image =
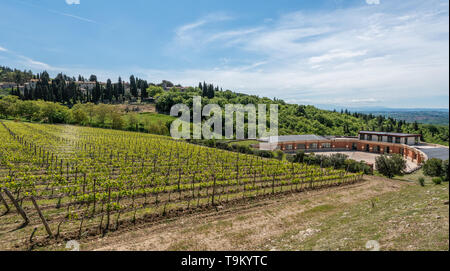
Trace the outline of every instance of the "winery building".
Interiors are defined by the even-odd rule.
[[[260,140],[263,142],[275,142],[273,147],[288,153],[293,153],[302,150],[306,152],[321,152],[344,151],[359,151],[382,154],[400,154],[419,164],[424,161],[425,155],[419,150],[413,147],[420,143],[420,135],[416,134],[392,133],[382,132],[360,131],[358,137],[319,136],[317,135],[292,135],[272,137]]]

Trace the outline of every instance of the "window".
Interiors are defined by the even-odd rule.
[[[331,148],[331,143],[322,143],[322,148]]]
[[[312,143],[309,145],[310,149],[317,149],[317,145],[318,147],[317,143]]]
[[[293,145],[292,144],[288,144],[287,146],[286,144],[286,150],[292,150],[293,149]]]
[[[372,141],[372,135],[368,135],[367,139],[368,141]]]
[[[364,134],[360,134],[360,140],[365,140],[365,135]]]
[[[382,142],[383,136],[378,136],[378,142]]]
[[[396,137],[395,139],[395,143],[400,144],[400,140],[401,138],[400,137]]]
[[[306,149],[306,145],[304,144],[297,144],[297,149]]]
[[[388,140],[387,141],[391,143],[393,142],[393,137],[392,136],[388,136]]]

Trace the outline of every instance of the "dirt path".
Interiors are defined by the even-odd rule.
[[[124,231],[111,234],[105,238],[81,241],[81,250],[264,250],[277,249],[270,246],[272,240],[292,231],[299,232],[301,238],[309,235],[315,230],[308,228],[319,220],[344,208],[392,191],[397,191],[410,184],[405,182],[389,180],[372,176],[362,182],[348,186],[331,188],[323,190],[300,193],[261,201],[241,206],[226,207],[218,211],[193,215],[188,217],[182,217],[154,225],[143,225]]]

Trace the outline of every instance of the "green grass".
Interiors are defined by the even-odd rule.
[[[421,169],[409,174],[401,176],[395,176],[394,179],[403,181],[407,181],[417,183],[419,182],[419,178],[423,177],[425,180],[425,184],[432,184],[432,177],[425,176],[423,173],[423,169]]]
[[[166,122],[171,122],[177,118],[174,117],[169,115],[154,113],[143,113],[139,114],[140,121],[141,123],[145,123],[145,121],[149,121],[152,123],[156,124],[160,121],[164,124],[168,123]]]
[[[307,213],[313,213],[326,212],[334,209],[335,207],[331,205],[327,204],[323,204],[325,205],[320,205],[306,211],[304,212]]]
[[[424,187],[414,184],[405,186],[402,190],[381,195],[346,208],[331,208],[327,205],[321,205],[309,210],[309,214],[313,215],[308,231],[293,230],[282,234],[271,243],[279,250],[367,250],[366,243],[370,240],[376,240],[380,245],[380,250],[448,250],[449,244],[449,233],[448,226],[449,208],[443,203],[449,199],[449,186],[448,182],[440,185],[428,184]],[[411,176],[404,176],[412,181],[420,176],[420,172]]]

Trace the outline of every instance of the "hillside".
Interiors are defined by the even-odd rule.
[[[449,112],[444,110],[436,111],[438,110],[427,110],[425,111],[367,111],[374,115],[381,115],[387,117],[391,117],[398,120],[403,120],[407,122],[416,122],[425,124],[444,125],[449,126]]]
[[[199,89],[189,92],[179,92],[171,91],[162,93],[158,98],[156,104],[157,111],[168,114],[172,105],[180,103],[192,105],[192,96],[202,96],[202,104],[219,104],[223,109],[225,104],[279,104],[279,132],[281,135],[300,134],[335,135],[346,136],[356,136],[360,130],[412,133],[423,134],[422,141],[441,144],[448,145],[449,135],[449,130],[448,126],[429,125],[420,124],[415,122],[411,123],[390,117],[376,116],[372,114],[355,113],[345,110],[340,112],[334,111],[322,110],[310,105],[305,105],[289,104],[279,99],[272,99],[228,91],[215,91],[213,98],[207,98]]]
[[[81,250],[99,250],[104,251],[127,250],[229,250],[286,251],[323,251],[338,250],[363,251],[373,249],[366,246],[368,241],[373,240],[378,242],[380,251],[397,250],[448,250],[449,243],[448,239],[449,213],[448,205],[443,204],[448,200],[448,182],[441,185],[434,185],[429,178],[424,188],[411,181],[388,180],[384,178],[367,176],[365,181],[349,186],[289,195],[284,197],[273,197],[264,201],[249,202],[243,206],[224,206],[221,210],[167,220],[162,223],[150,223],[141,225],[136,229],[112,233],[108,238],[81,240]],[[63,245],[55,245],[48,248],[52,250],[65,250]]]
[[[282,100],[275,98],[270,98],[244,94],[222,89],[212,84],[201,83],[196,87],[182,87],[165,80],[160,84],[149,83],[131,75],[129,84],[119,77],[117,84],[108,79],[106,83],[98,82],[95,75],[90,76],[91,90],[82,88],[86,81],[81,75],[78,79],[59,73],[55,79],[51,79],[47,72],[35,75],[30,72],[23,72],[5,67],[1,67],[1,80],[11,80],[15,78],[17,82],[25,82],[32,77],[40,79],[35,88],[22,94],[18,93],[20,100],[4,99],[0,104],[0,117],[20,117],[28,120],[41,121],[52,123],[68,123],[86,125],[98,127],[122,129],[169,135],[170,123],[174,118],[155,115],[151,115],[144,118],[135,116],[139,112],[122,110],[129,104],[147,100],[149,96],[156,100],[156,112],[168,115],[172,106],[176,104],[182,103],[192,107],[193,96],[202,96],[202,105],[211,104],[217,104],[224,108],[226,104],[267,104],[279,104],[279,135],[298,134],[336,135],[341,136],[356,136],[360,130],[412,133],[422,134],[422,141],[439,144],[448,145],[449,139],[449,129],[448,125],[423,124],[418,122],[435,122],[441,124],[445,122],[444,116],[440,113],[437,117],[429,113],[428,119],[417,113],[406,118],[406,113],[379,114],[351,112],[347,110],[335,111],[322,110],[310,105],[289,104]],[[141,107],[150,107],[142,112],[154,112],[154,106],[147,103],[142,103]],[[47,103],[40,101],[33,106],[22,101],[34,101],[42,99]],[[64,105],[72,109],[66,110],[59,105]],[[45,116],[45,112],[49,114],[55,114],[55,116]],[[49,105],[53,110],[44,110]],[[153,126],[149,130],[144,126]],[[158,128],[150,123],[160,125]]]
[[[82,250],[216,250],[366,250],[368,240],[378,241],[381,250],[445,250],[448,246],[448,192],[448,182],[438,185],[433,184],[430,177],[425,177],[425,186],[421,187],[417,181],[422,172],[400,177],[394,180],[308,165],[262,158],[203,147],[161,136],[67,125],[48,125],[5,121],[0,124],[0,165],[1,193],[8,196],[0,209],[4,215],[0,216],[0,250],[64,250],[65,240],[79,240]],[[24,213],[23,217],[14,211],[12,202],[19,197]],[[42,217],[46,218],[49,228],[44,227]],[[38,216],[37,205],[43,216]]]
[[[22,248],[47,243],[54,243],[55,239],[46,239],[48,235],[61,239],[72,238],[81,239],[86,236],[100,235],[126,228],[139,223],[163,220],[225,205],[230,205],[271,196],[352,184],[361,180],[363,172],[352,173],[344,170],[263,158],[255,156],[208,148],[175,140],[169,137],[105,129],[64,125],[35,124],[7,121],[0,121],[0,192],[8,196],[6,202],[2,199],[0,222],[0,250],[10,249],[17,245]],[[33,235],[37,242],[22,243],[37,226],[40,230]],[[46,218],[49,227],[40,227],[42,216]],[[20,213],[12,212],[13,205]],[[19,209],[16,199],[21,199]]]
[[[310,106],[288,104],[281,100],[274,100],[226,91],[216,91],[214,98],[203,97],[202,104],[212,103],[220,105],[223,109],[225,104],[279,104],[279,135],[302,134],[356,136],[360,130],[414,133],[422,134],[422,141],[439,144],[448,145],[449,126],[443,126],[414,123],[369,114],[329,111]],[[123,110],[123,106],[102,104],[97,105],[90,103],[76,104],[69,108],[58,103],[39,101],[23,101],[11,96],[0,99],[0,117],[7,118],[20,118],[30,121],[39,121],[49,123],[65,123],[87,125],[97,127],[122,129],[168,135],[171,122],[174,118],[167,115],[173,105],[179,103],[192,104],[192,97],[202,94],[200,90],[189,92],[170,91],[162,93],[157,96],[156,109],[160,114],[146,113],[146,117],[137,117],[143,115],[133,111],[127,112]],[[159,125],[157,127],[151,123]],[[152,128],[148,128],[151,124]]]
[[[33,73],[30,71],[21,71],[17,69],[13,69],[8,67],[0,66],[0,82],[14,82],[21,83],[26,82],[33,78]]]

